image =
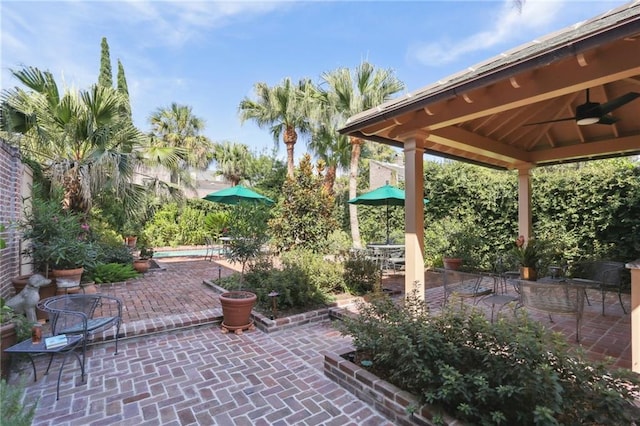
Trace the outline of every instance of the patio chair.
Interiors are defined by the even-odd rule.
[[[523,306],[534,311],[540,311],[548,314],[550,320],[553,322],[552,314],[565,315],[575,315],[576,319],[576,341],[580,342],[582,320],[584,304],[584,287],[579,285],[573,285],[563,282],[544,283],[520,280],[520,293]]]
[[[493,279],[482,274],[465,272],[457,270],[443,269],[442,271],[444,294],[444,304],[446,305],[451,296],[460,298],[461,306],[464,298],[474,298],[474,306],[480,297],[486,296],[492,293],[493,289],[487,285],[487,282]]]
[[[205,252],[204,260],[207,260],[212,261],[215,253],[215,247],[213,238],[209,236],[205,236],[206,251]]]
[[[115,355],[118,351],[118,341],[122,315],[122,301],[116,297],[100,294],[66,294],[47,298],[40,302],[38,307],[49,314],[52,335],[80,335],[82,339],[82,352],[83,366],[86,356],[86,344],[91,341],[96,333],[115,327],[114,337],[115,341]]]
[[[494,263],[493,270],[489,275],[493,278],[494,286],[492,294],[482,298],[481,301],[491,307],[491,321],[493,324],[495,312],[499,313],[505,306],[513,306],[515,311],[521,304],[519,292],[519,288],[512,276],[512,272],[503,257],[498,257]],[[510,293],[509,287],[510,282],[514,291]]]
[[[624,263],[600,260],[602,261],[591,261],[579,262],[571,266],[569,270],[570,279],[574,282],[593,285],[600,290],[602,301],[602,315],[605,316],[605,297],[607,291],[615,291],[617,295],[624,314],[627,313],[622,300],[622,293],[624,280],[622,278],[625,271]],[[587,303],[590,303],[585,289],[585,295]]]
[[[405,249],[403,248],[401,249],[393,249],[386,252],[385,260],[385,269],[391,270],[395,273],[399,271],[404,269],[405,265]]]

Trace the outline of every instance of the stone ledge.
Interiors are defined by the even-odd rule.
[[[438,424],[454,426],[464,426],[464,423],[440,412],[430,405],[419,406],[418,398],[377,377],[365,369],[332,352],[324,352],[324,374],[331,380],[335,382],[361,400],[374,408],[396,425],[409,425],[434,426],[433,417],[440,413],[443,422]],[[408,412],[416,407],[413,413]]]

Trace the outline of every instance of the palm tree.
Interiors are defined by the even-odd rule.
[[[247,146],[243,144],[237,144],[229,142],[224,142],[216,145],[214,152],[214,160],[217,164],[217,174],[221,175],[234,186],[238,185],[242,181],[248,178],[250,173],[251,165],[253,158]]]
[[[340,68],[334,71],[322,74],[322,79],[328,87],[328,91],[336,109],[341,115],[345,123],[347,118],[365,110],[372,108],[391,98],[392,95],[404,89],[404,84],[395,77],[392,70],[377,70],[369,62],[363,62],[355,70],[354,74],[347,68]],[[355,137],[350,137],[351,150],[349,188],[349,199],[356,197],[357,186],[358,166],[363,139]],[[356,205],[349,205],[351,231],[354,247],[361,247]]]
[[[173,103],[167,108],[159,108],[149,118],[152,128],[150,136],[150,146],[156,149],[171,148],[164,151],[167,155],[172,152],[176,161],[163,164],[169,169],[171,183],[189,185],[191,181],[188,174],[188,167],[204,170],[208,167],[213,158],[214,145],[208,138],[201,134],[204,128],[204,121],[193,115],[191,107]]]
[[[308,145],[309,149],[319,158],[323,161],[327,168],[325,173],[324,186],[325,190],[332,194],[336,176],[338,169],[347,169],[350,161],[350,146],[348,137],[339,133],[338,130],[343,122],[342,116],[338,110],[334,98],[331,93],[321,90],[318,97],[319,100],[313,114],[313,124],[311,140]]]
[[[256,100],[245,98],[240,102],[239,109],[241,122],[251,119],[261,128],[269,127],[277,147],[281,134],[287,149],[287,176],[293,179],[294,171],[294,146],[298,137],[298,132],[305,135],[310,130],[309,115],[310,103],[309,99],[315,91],[312,82],[307,79],[301,79],[296,86],[289,78],[285,78],[280,84],[271,88],[265,83],[259,82],[254,85]]]
[[[5,137],[19,145],[23,153],[42,164],[46,176],[64,189],[64,208],[87,216],[92,206],[93,195],[105,188],[112,188],[125,194],[130,191],[133,171],[132,150],[144,137],[121,112],[125,98],[113,88],[95,85],[86,91],[74,92],[67,90],[60,96],[58,86],[50,72],[30,67],[11,72],[28,90],[17,87],[3,91],[0,127]]]

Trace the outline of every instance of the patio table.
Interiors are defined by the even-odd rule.
[[[67,335],[67,344],[52,348],[47,348],[45,342],[46,338],[51,336],[43,336],[39,343],[33,343],[30,338],[5,349],[5,352],[18,354],[22,353],[28,355],[32,365],[34,376],[34,382],[37,381],[35,362],[33,358],[33,354],[50,354],[50,358],[45,375],[48,374],[53,358],[56,354],[60,354],[64,355],[58,374],[57,383],[56,399],[59,400],[59,389],[61,376],[67,357],[71,354],[75,355],[80,365],[83,380],[84,382],[85,368],[83,360],[75,350],[82,341],[82,336],[78,335]]]

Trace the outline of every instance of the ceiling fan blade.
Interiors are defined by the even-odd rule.
[[[601,124],[610,125],[615,123],[620,120],[610,115],[605,115],[607,116],[602,116],[598,122],[595,124]]]
[[[600,105],[600,112],[603,116],[627,103],[632,101],[637,98],[640,97],[640,93],[630,92],[610,101]]]
[[[569,117],[558,119],[545,121],[539,122],[529,123],[522,125],[524,126],[528,126],[544,124],[559,122],[565,121],[574,120],[576,119],[575,115],[574,117]]]

